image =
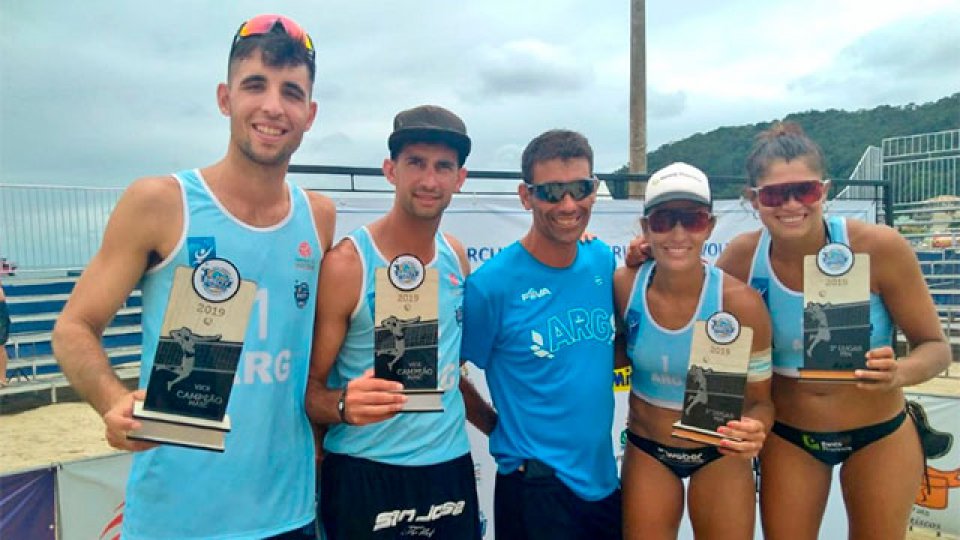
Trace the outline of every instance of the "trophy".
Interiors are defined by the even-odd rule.
[[[377,268],[375,272],[375,315],[374,319],[375,377],[402,382],[407,400],[401,412],[435,412],[443,410],[442,397],[443,391],[438,388],[439,276],[436,268],[426,268],[416,256],[405,254],[397,257],[386,267]]]
[[[804,259],[803,365],[799,370],[801,380],[814,381],[855,382],[854,369],[866,369],[865,353],[870,349],[870,300],[869,296],[870,264],[869,254],[853,254],[847,245],[839,243],[829,243],[820,250],[817,255],[807,255]]]
[[[705,321],[695,321],[686,383],[680,421],[673,423],[672,435],[679,438],[714,445],[727,438],[716,430],[731,420],[741,419],[752,342],[753,330],[749,327],[741,327],[739,321],[733,314],[721,311],[713,314]]]
[[[225,435],[231,428],[226,410],[256,290],[255,282],[241,279],[236,267],[225,259],[209,258],[194,268],[183,266],[176,267],[144,400],[135,402],[133,415],[143,426],[127,434],[128,438],[173,445],[223,452]]]

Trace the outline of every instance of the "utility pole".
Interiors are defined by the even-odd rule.
[[[647,173],[646,124],[646,77],[645,32],[645,0],[631,0],[630,69],[630,102],[629,173]],[[629,182],[629,198],[642,198],[645,190],[645,185],[637,182]]]

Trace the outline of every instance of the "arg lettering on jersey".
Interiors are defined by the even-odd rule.
[[[870,300],[869,293],[870,271],[870,259],[868,254],[853,254],[849,247],[840,243],[829,243],[821,249],[817,255],[808,255],[804,257],[803,365],[799,370],[801,380],[841,382],[856,382],[853,370],[866,368],[865,355],[870,346]]]
[[[673,425],[672,436],[716,446],[725,437],[716,430],[731,420],[739,420],[742,414],[753,332],[751,327],[742,327],[734,314],[722,311],[713,314],[705,321],[696,321],[694,325],[681,419]]]
[[[241,278],[235,266],[226,259],[208,258],[194,268],[183,266],[175,268],[173,281],[147,386],[145,401],[135,403],[134,414],[143,427],[128,434],[128,438],[216,451],[224,452],[225,434],[230,431],[230,420],[226,412],[256,291],[255,283]]]
[[[434,412],[443,410],[442,399],[443,390],[439,388],[438,360],[439,326],[439,276],[436,268],[427,268],[416,256],[404,254],[397,257],[387,266],[375,269],[375,320],[374,341],[375,359],[375,377],[401,382],[408,397],[402,412]]]

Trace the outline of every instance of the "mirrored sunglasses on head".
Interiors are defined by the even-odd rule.
[[[709,210],[703,208],[701,209],[655,209],[648,215],[644,217],[651,231],[655,233],[665,233],[671,231],[679,223],[686,231],[695,233],[702,232],[708,228],[714,215]]]
[[[767,207],[777,207],[783,205],[791,198],[802,204],[807,205],[815,203],[822,197],[828,183],[828,180],[811,180],[805,181],[775,184],[748,188],[761,205]]]
[[[598,186],[599,180],[595,178],[585,178],[567,182],[547,182],[535,184],[526,183],[525,185],[530,193],[539,200],[550,203],[560,203],[566,195],[570,195],[575,201],[580,201],[596,192]]]
[[[281,15],[263,14],[252,18],[242,24],[235,34],[230,54],[238,43],[244,39],[254,36],[266,34],[273,32],[282,32],[301,42],[305,48],[311,61],[315,60],[315,49],[311,38],[301,26],[290,18]]]

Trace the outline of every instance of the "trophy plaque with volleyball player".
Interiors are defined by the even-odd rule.
[[[752,328],[742,326],[733,314],[721,311],[712,315],[705,321],[695,321],[680,421],[673,423],[672,435],[679,438],[714,445],[727,438],[716,430],[731,420],[739,420],[742,414],[753,332]]]
[[[397,257],[387,266],[375,270],[375,316],[374,321],[375,377],[401,382],[404,387],[403,392],[408,398],[401,412],[442,412],[442,390],[438,388],[439,298],[439,275],[436,268],[426,268],[418,258],[412,255],[405,254]]]
[[[857,382],[853,370],[866,368],[865,354],[870,349],[870,260],[868,254],[853,254],[847,245],[839,243],[829,243],[820,250],[817,255],[807,255],[804,259],[803,365],[799,371],[801,380],[845,382]]]
[[[144,401],[135,403],[133,416],[143,424],[141,428],[127,435],[132,439],[224,452],[225,433],[230,431],[230,420],[226,411],[251,310],[256,293],[256,283],[242,279],[234,265],[225,259],[209,258],[194,268],[182,266],[176,268]]]

